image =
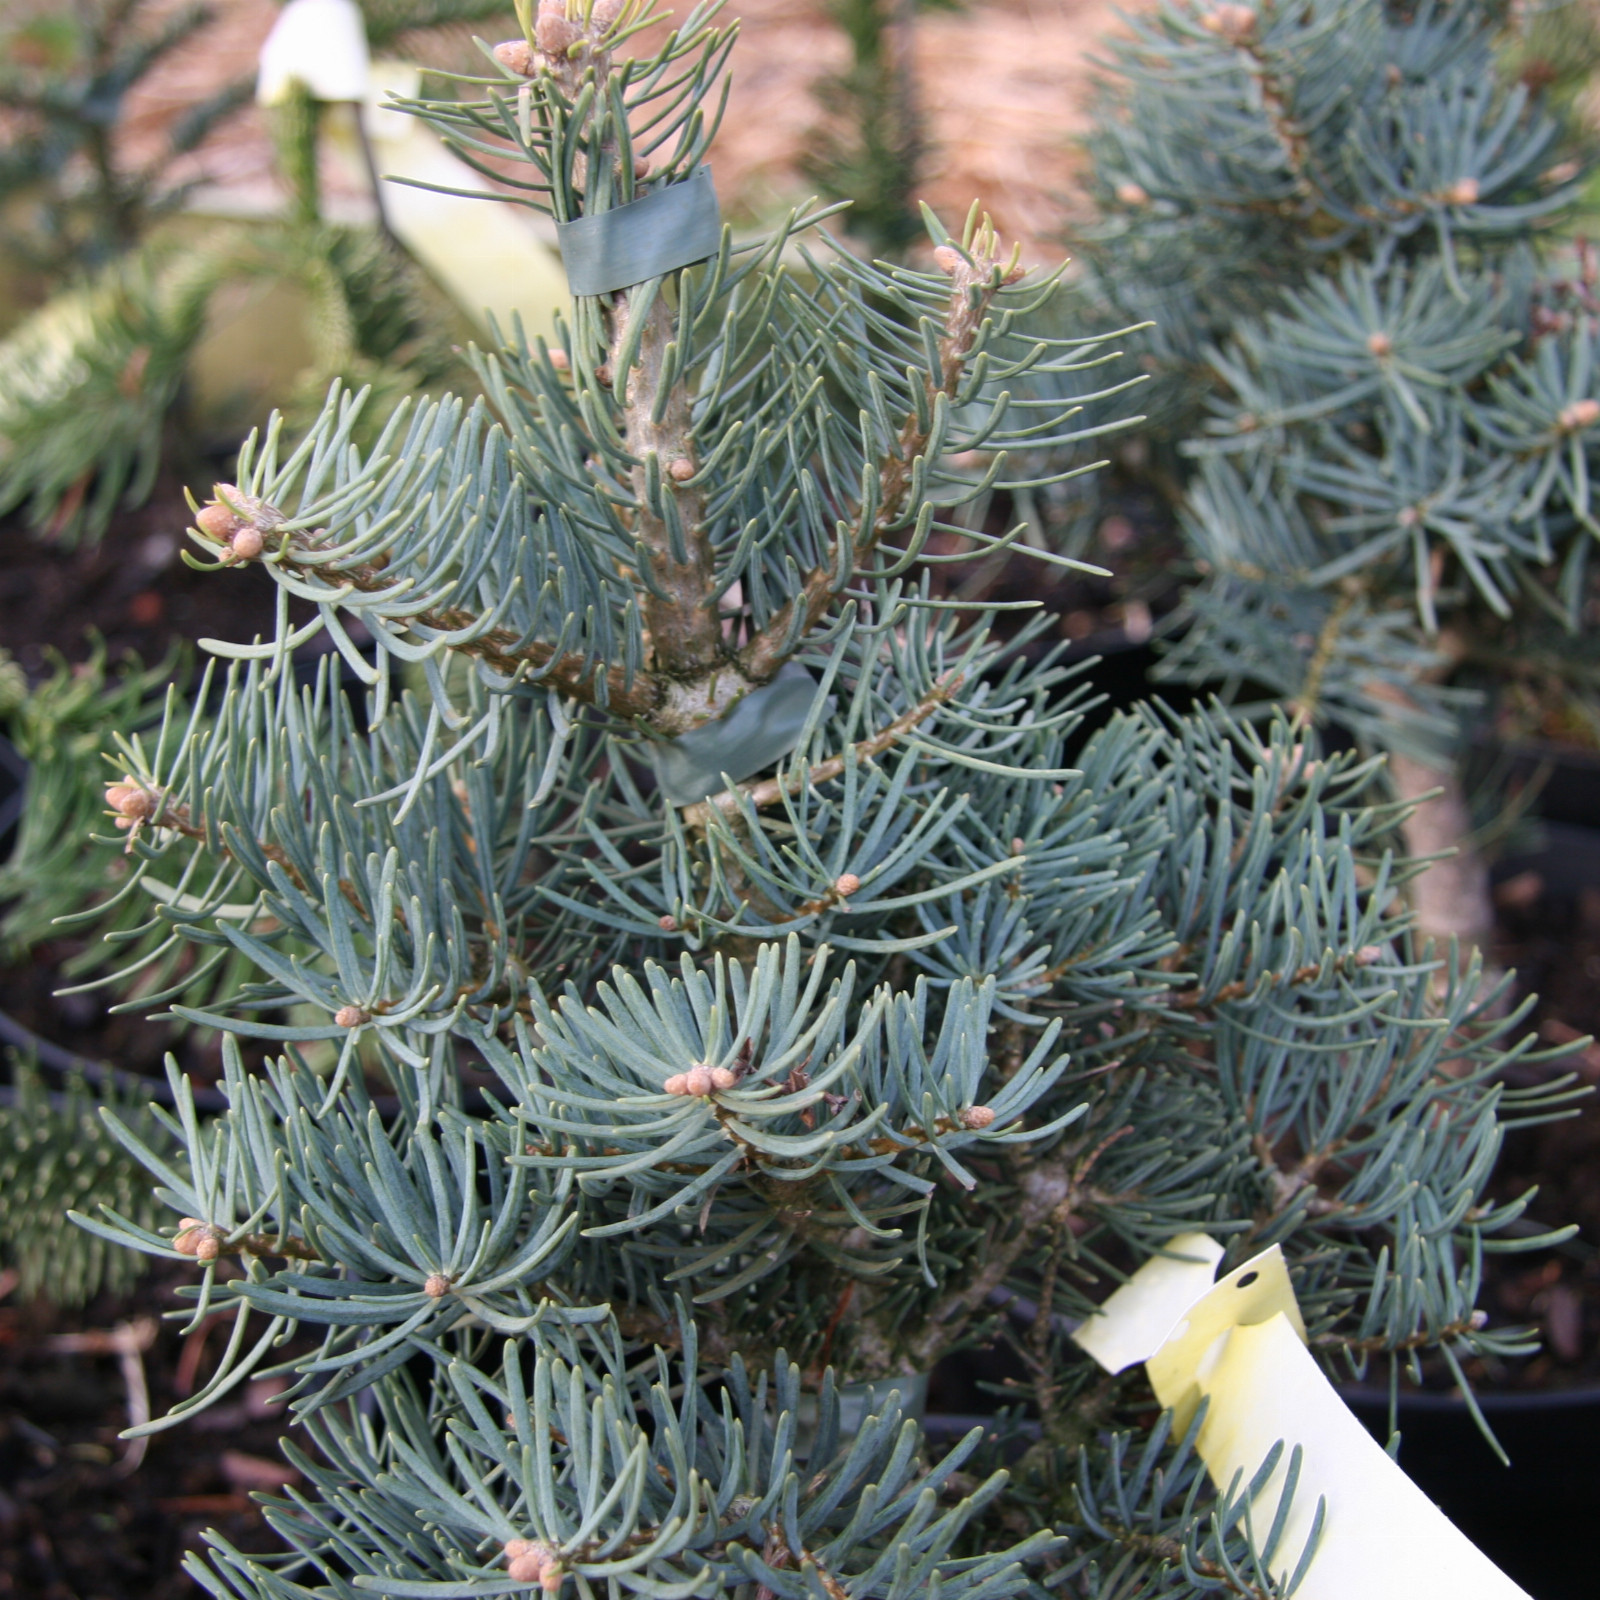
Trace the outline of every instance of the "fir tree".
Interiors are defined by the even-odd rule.
[[[1395,793],[1417,804],[1404,827],[1413,855],[1447,857],[1414,884],[1425,930],[1476,946],[1492,932],[1486,875],[1456,764],[1476,701],[1464,688],[1513,642],[1558,659],[1595,616],[1590,476],[1600,443],[1595,301],[1553,246],[1570,225],[1593,159],[1560,95],[1540,94],[1563,74],[1508,29],[1508,7],[1490,0],[1456,4],[1270,0],[1260,5],[1167,5],[1134,23],[1116,58],[1090,144],[1102,221],[1090,252],[1098,298],[1111,314],[1151,318],[1152,411],[1178,481],[1186,534],[1204,578],[1189,596],[1187,631],[1165,665],[1176,678],[1251,688],[1387,752]],[[1567,26],[1573,60],[1592,59],[1596,36],[1589,21]],[[1504,71],[1499,52],[1510,38],[1520,77]]]
[[[847,68],[822,80],[815,92],[830,121],[813,138],[802,165],[825,199],[850,202],[841,222],[874,253],[897,255],[924,237],[914,195],[924,153],[911,54],[916,0],[832,0],[830,14],[849,42],[851,58]]]
[[[1553,1103],[1496,1078],[1528,1041],[1410,938],[1391,807],[1365,804],[1374,763],[1322,756],[1291,726],[1143,709],[1084,735],[1085,685],[930,591],[928,541],[970,497],[1016,481],[1009,455],[1071,440],[1071,404],[1023,402],[1017,386],[1104,371],[1104,343],[1034,340],[1026,319],[1050,293],[975,219],[920,272],[831,250],[812,211],[702,264],[576,301],[555,343],[513,336],[475,358],[487,399],[397,412],[370,451],[352,445],[362,400],[342,391],[292,452],[272,427],[196,516],[194,537],[220,568],[264,563],[285,601],[274,640],[224,646],[225,683],[124,746],[108,797],[154,927],[249,959],[256,978],[222,1001],[168,991],[176,1015],[224,1031],[227,1111],[205,1120],[173,1068],[170,1155],[111,1120],[155,1175],[172,1219],[155,1229],[104,1210],[83,1226],[196,1270],[192,1316],[230,1315],[226,1356],[168,1427],[260,1371],[287,1372],[306,1491],[268,1503],[285,1555],[214,1548],[191,1569],[208,1592],[241,1600],[513,1593],[872,1597],[1270,1592],[1238,1491],[1218,1498],[1165,1421],[1133,1444],[1152,1407],[1141,1376],[1105,1377],[1063,1335],[1129,1270],[1186,1229],[1212,1230],[1237,1258],[1282,1242],[1316,1351],[1337,1368],[1494,1356],[1520,1344],[1474,1312],[1482,1261],[1523,1209],[1483,1198],[1502,1128]],[[641,60],[626,53],[649,20],[638,5],[545,3],[464,101],[413,106],[559,220],[599,215],[692,177],[712,140],[730,35],[702,8]],[[995,1445],[926,1452],[902,1407],[916,1374],[1006,1327],[1027,1364],[1035,1437],[1013,1416]],[[325,671],[297,687],[290,653],[322,631],[371,689],[361,716]],[[841,1420],[841,1387],[880,1382],[859,1428]]]
[[[248,99],[249,82],[230,83],[177,119],[164,146],[141,168],[131,167],[116,143],[126,98],[147,75],[213,15],[201,3],[162,8],[140,0],[78,0],[71,7],[21,0],[9,9],[0,38],[0,106],[9,114],[5,146],[0,156],[0,195],[9,209],[3,251],[26,267],[52,274],[105,265],[144,239],[154,219],[180,201],[184,190],[170,176],[174,160],[197,147],[219,120]]]

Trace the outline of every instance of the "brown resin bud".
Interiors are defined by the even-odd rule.
[[[1472,177],[1464,177],[1451,184],[1443,193],[1443,198],[1449,205],[1473,205],[1479,200],[1480,190],[1478,180]]]
[[[234,558],[247,560],[256,559],[261,555],[264,547],[264,541],[261,532],[252,526],[244,526],[232,538],[229,545],[229,552]]]
[[[108,807],[130,822],[147,820],[154,814],[156,807],[156,798],[152,793],[136,783],[130,778],[125,778],[122,782],[109,785],[104,793]]]
[[[173,1248],[183,1255],[192,1257],[203,1263],[213,1262],[220,1256],[221,1230],[198,1219],[185,1217],[181,1219],[179,1229],[172,1242]]]
[[[731,1069],[723,1067],[719,1067],[710,1070],[711,1088],[713,1092],[720,1092],[734,1088],[739,1080],[739,1075]]]
[[[551,366],[557,371],[564,372],[570,370],[570,359],[564,349],[553,349],[548,352],[548,359]]]
[[[991,1107],[984,1105],[975,1105],[965,1109],[961,1114],[961,1120],[964,1126],[975,1131],[987,1128],[993,1124],[997,1115]]]
[[[677,919],[669,914],[665,914],[658,918],[658,926],[665,932],[669,933],[678,931],[679,925]]]
[[[1114,192],[1118,202],[1128,207],[1141,207],[1149,203],[1150,195],[1138,182],[1126,181],[1117,185]]]
[[[847,897],[858,891],[861,886],[861,879],[854,873],[846,872],[837,878],[833,886],[835,893],[842,897]]]
[[[1600,403],[1590,397],[1566,405],[1559,414],[1559,422],[1562,429],[1569,432],[1577,431],[1593,425],[1600,417]]]
[[[228,543],[244,524],[239,517],[226,505],[219,501],[213,501],[205,506],[196,514],[195,525],[206,537],[220,543]]]
[[[948,245],[942,245],[935,248],[932,253],[935,264],[947,274],[953,274],[963,265],[963,257],[957,249]]]
[[[536,74],[539,64],[536,54],[525,39],[513,39],[497,44],[492,51],[495,60],[509,71],[523,77],[531,77]]]
[[[1241,43],[1254,35],[1257,22],[1256,12],[1250,6],[1239,4],[1225,4],[1219,6],[1200,19],[1202,27],[1207,31],[1216,34],[1231,43]]]
[[[542,1541],[514,1539],[505,1542],[504,1551],[508,1561],[508,1575],[515,1581],[523,1583],[543,1583],[547,1571],[558,1562],[557,1552]],[[559,1587],[560,1576],[558,1571],[557,1581]]]
[[[450,1292],[451,1282],[449,1277],[442,1273],[436,1272],[429,1275],[424,1282],[423,1291],[429,1298],[440,1299]]]
[[[285,521],[283,514],[270,504],[249,495],[234,484],[218,483],[213,486],[212,501],[196,515],[195,525],[200,532],[215,542],[227,544],[233,557],[251,559],[260,555],[265,539]]]
[[[680,457],[672,461],[668,469],[669,476],[676,482],[683,483],[693,476],[696,470],[693,463],[689,459]]]
[[[370,1015],[367,1011],[357,1006],[348,1004],[339,1008],[333,1019],[338,1026],[350,1029],[358,1028],[371,1020]]]
[[[582,33],[578,25],[558,13],[542,11],[536,23],[535,36],[540,51],[548,58],[554,59],[564,56],[572,46],[580,41]]]
[[[1387,357],[1392,353],[1392,342],[1387,334],[1379,330],[1370,335],[1367,341],[1367,347],[1370,354],[1379,359]]]
[[[688,1094],[687,1083],[687,1074],[681,1073],[669,1076],[663,1083],[662,1088],[664,1093],[675,1095],[684,1095]]]
[[[682,1092],[693,1097],[703,1097],[710,1094],[713,1088],[713,1080],[711,1070],[702,1064],[694,1066],[684,1075]]]

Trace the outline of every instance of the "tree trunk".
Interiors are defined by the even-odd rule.
[[[1408,886],[1420,936],[1443,945],[1452,937],[1458,941],[1463,966],[1474,951],[1484,948],[1494,928],[1487,865],[1472,843],[1472,823],[1456,771],[1392,752],[1387,760],[1397,797],[1416,806],[1401,826],[1407,853],[1414,857],[1432,856],[1446,850],[1455,854],[1433,862]],[[1433,790],[1443,791],[1424,801],[1419,798]]]

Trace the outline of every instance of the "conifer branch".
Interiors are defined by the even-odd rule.
[[[677,328],[663,293],[651,292],[641,313],[639,290],[616,294],[606,316],[611,328],[611,364],[623,403],[626,449],[640,463],[631,470],[636,506],[634,532],[651,566],[650,581],[644,585],[641,602],[655,672],[674,679],[696,678],[710,672],[724,659],[715,570],[715,554],[705,522],[705,491],[689,483],[697,471],[688,393],[681,369],[673,376],[667,364]],[[663,514],[649,504],[653,463],[661,497],[670,497],[679,529],[676,540]],[[637,358],[630,371],[618,370],[624,352],[637,338]],[[645,325],[636,332],[632,323],[642,315]],[[675,542],[683,547],[682,559],[674,550]]]
[[[481,619],[462,607],[423,610],[406,617],[407,626],[433,633],[466,635],[450,647],[457,653],[479,659],[513,680],[531,671],[563,693],[585,705],[603,705],[621,717],[646,717],[659,703],[659,683],[643,674],[630,678],[621,668],[607,668],[576,653],[560,653],[546,641],[524,639],[505,627],[480,628]],[[347,564],[310,563],[298,557],[319,554],[328,539],[327,529],[283,531],[287,513],[231,484],[217,484],[211,500],[196,515],[197,530],[222,549],[222,560],[228,564],[261,559],[291,575],[333,580],[348,591],[375,594],[387,591],[394,581],[382,561],[358,561]]]
[[[986,218],[967,254],[947,245],[940,247],[940,266],[951,274],[952,284],[938,347],[939,369],[923,374],[923,406],[906,414],[893,450],[878,463],[879,503],[872,522],[843,537],[850,541],[849,561],[837,544],[804,576],[799,593],[783,605],[738,653],[741,669],[755,682],[767,681],[793,652],[794,642],[815,626],[888,533],[903,524],[915,479],[916,464],[923,458],[933,434],[937,400],[953,401],[959,391],[971,349],[998,290],[1021,275],[1015,251],[1006,259]]]

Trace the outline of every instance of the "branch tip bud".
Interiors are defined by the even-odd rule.
[[[229,507],[219,501],[213,501],[205,506],[196,514],[195,525],[200,532],[213,541],[223,543],[229,542],[242,525],[241,521]]]
[[[218,1259],[221,1250],[222,1230],[213,1225],[194,1218],[187,1217],[180,1219],[179,1229],[172,1241],[172,1247],[181,1254],[206,1264]]]
[[[532,77],[537,73],[540,63],[536,54],[525,39],[513,39],[494,45],[492,53],[495,60],[509,71],[523,77]]]
[[[1568,432],[1575,432],[1593,425],[1600,417],[1600,403],[1590,397],[1573,402],[1563,408],[1559,414],[1559,424],[1562,430]]]
[[[229,544],[230,554],[237,559],[249,560],[258,558],[262,553],[264,546],[262,534],[253,526],[245,526],[234,535]]]
[[[513,1539],[505,1542],[503,1549],[508,1561],[508,1576],[520,1583],[539,1583],[548,1590],[551,1586],[546,1580],[548,1574],[553,1572],[556,1580],[554,1587],[559,1588],[562,1576],[560,1569],[558,1552],[545,1542],[537,1540]]]
[[[107,785],[105,797],[108,807],[122,819],[129,823],[149,820],[155,813],[157,805],[157,796],[130,777],[126,777],[120,782]]]
[[[1255,33],[1258,19],[1255,10],[1251,6],[1240,4],[1222,4],[1201,17],[1200,24],[1203,29],[1217,35],[1230,44],[1239,45],[1252,38]]]

